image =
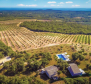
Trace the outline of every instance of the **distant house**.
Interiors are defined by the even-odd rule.
[[[72,76],[78,76],[82,75],[82,73],[79,69],[77,65],[74,63],[69,64],[70,66],[68,68],[69,71]]]
[[[45,71],[43,72],[47,74],[46,75],[51,79],[52,77],[55,81],[57,78],[57,74],[58,68],[55,66],[51,66],[47,67],[43,69]]]

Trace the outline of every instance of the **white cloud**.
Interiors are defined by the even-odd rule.
[[[58,3],[61,4],[65,4],[62,2]]]
[[[49,4],[56,3],[55,1],[48,1],[50,2],[46,2]]]
[[[18,6],[26,6],[23,4],[18,4]]]
[[[72,7],[79,7],[81,5],[72,5]]]
[[[29,5],[19,4],[16,6],[21,6],[32,7],[36,7],[38,5]]]
[[[71,1],[67,1],[69,2],[65,2],[68,3],[74,3]]]

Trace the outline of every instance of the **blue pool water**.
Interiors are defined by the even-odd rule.
[[[59,54],[58,57],[64,59],[62,60],[66,60],[66,58],[61,54]]]

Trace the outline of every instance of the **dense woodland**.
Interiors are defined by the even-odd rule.
[[[21,19],[27,19],[25,18],[30,19],[47,19],[52,20],[55,19],[53,20],[57,19],[61,20],[65,22],[91,22],[91,12],[90,11],[86,12],[88,11],[68,11],[54,10],[25,10],[19,11],[9,10],[7,11],[0,11],[0,19],[1,21],[4,20]],[[81,18],[76,18],[79,17]]]
[[[19,76],[17,76],[9,78],[3,75],[0,75],[0,84],[46,84],[38,80],[34,77],[23,77],[19,78]]]
[[[10,47],[6,46],[3,42],[0,41],[0,58],[2,58],[6,56],[12,56],[14,52],[13,51]]]
[[[36,79],[37,73],[38,75],[37,70],[41,68],[41,67],[45,67],[45,65],[49,64],[49,61],[52,60],[50,53],[41,53],[35,54],[31,56],[30,54],[25,51],[21,52],[15,51],[17,52],[12,51],[12,50],[11,48],[6,46],[5,44],[0,41],[0,58],[4,58],[3,57],[8,55],[8,56],[12,57],[13,60],[10,61],[3,64],[3,68],[1,70],[0,68],[0,72],[4,71],[5,70],[7,71],[3,74],[5,75],[0,75],[0,84],[46,84]],[[25,76],[20,78],[19,76],[15,76],[17,74],[19,75],[20,73],[24,74],[28,73],[26,74],[31,74],[34,70],[36,73],[36,75],[31,77],[25,77]],[[15,77],[6,77],[8,76],[13,76]],[[25,66],[25,63],[27,63],[27,66]]]
[[[46,22],[41,22],[37,21],[35,22],[24,22],[19,26],[24,27],[25,27],[29,29],[35,31],[37,31],[42,32],[40,31],[45,32],[53,32],[67,34],[91,34],[91,26],[89,25],[84,25],[76,23],[72,23],[58,22],[54,21]]]

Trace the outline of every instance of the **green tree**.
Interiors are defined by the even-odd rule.
[[[0,75],[0,84],[8,84],[9,82],[8,78],[6,76],[2,75]]]
[[[9,62],[7,62],[3,64],[3,68],[6,69],[8,69],[10,67]]]
[[[85,57],[81,54],[79,55],[79,59],[80,61],[84,60]]]
[[[78,53],[73,53],[72,55],[72,59],[75,61],[78,59],[79,55]]]
[[[91,53],[89,53],[89,56],[91,56]]]

